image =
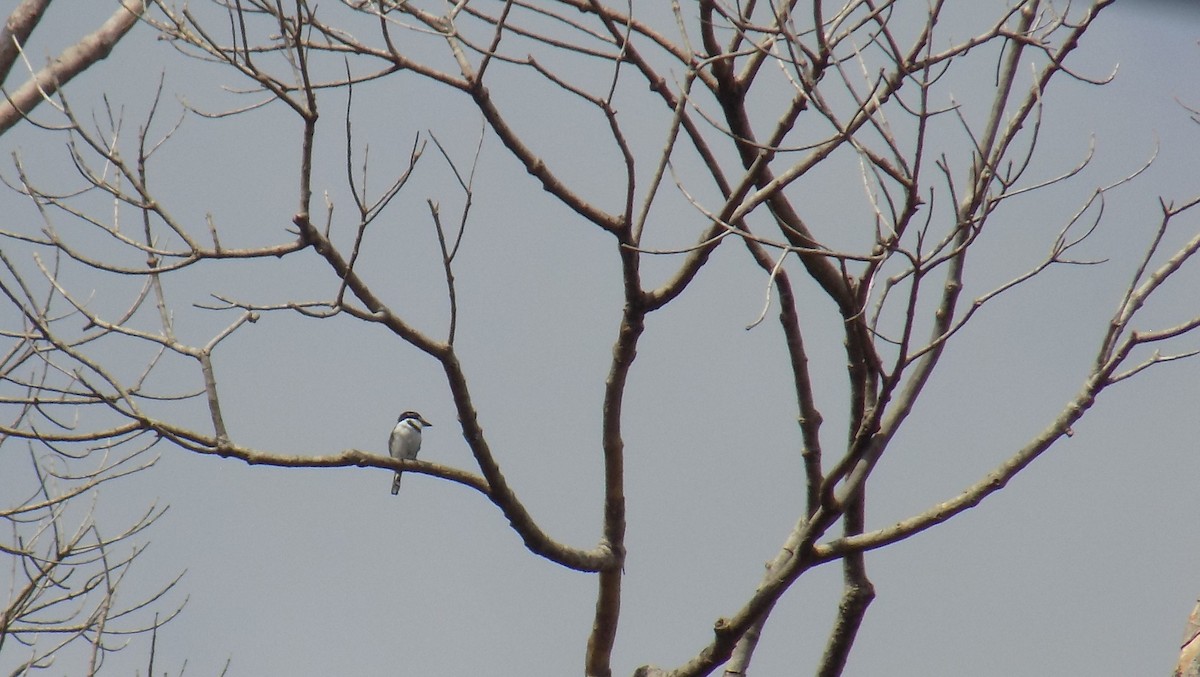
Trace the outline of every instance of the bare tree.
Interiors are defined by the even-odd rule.
[[[136,543],[136,537],[161,517],[163,510],[152,506],[139,518],[116,533],[105,532],[97,515],[95,494],[100,486],[146,469],[154,462],[143,460],[140,451],[124,451],[115,457],[69,442],[60,435],[46,432],[40,440],[28,442],[34,490],[30,495],[19,496],[17,505],[0,510],[0,515],[8,525],[11,542],[0,544],[0,551],[11,563],[12,581],[5,607],[0,610],[0,648],[17,657],[12,674],[53,667],[58,661],[79,665],[82,674],[98,674],[108,653],[124,648],[132,636],[151,633],[180,612],[177,606],[164,617],[149,613],[174,586],[178,578],[149,595],[121,594],[132,565],[147,546]],[[67,469],[68,461],[90,460],[93,466],[79,475]],[[0,440],[10,455],[17,452],[7,435]],[[51,408],[61,403],[42,399],[37,408]],[[17,466],[10,457],[5,465],[11,473]],[[79,453],[69,452],[68,447],[80,447]],[[38,382],[45,385],[44,370]]]
[[[972,261],[994,255],[984,234],[1029,194],[1079,177],[1090,158],[1046,172],[1035,161],[1045,97],[1058,80],[1103,83],[1071,70],[1071,57],[1107,0],[1083,8],[1033,0],[1016,3],[968,39],[948,40],[938,31],[947,3],[921,8],[894,2],[785,3],[606,4],[596,1],[460,3],[348,1],[337,7],[242,0],[199,10],[159,2],[144,18],[180,53],[219,66],[242,103],[203,116],[225,118],[268,108],[297,124],[295,210],[278,218],[291,234],[262,242],[212,217],[200,222],[174,212],[171,193],[157,188],[154,158],[174,130],[154,136],[158,101],[134,140],[121,135],[120,116],[109,112],[103,132],[83,123],[62,100],[72,159],[86,185],[71,192],[45,186],[18,161],[16,183],[44,215],[41,233],[5,232],[11,244],[53,254],[57,264],[23,268],[6,253],[5,296],[26,320],[21,337],[58,368],[59,381],[28,383],[30,403],[58,397],[76,408],[89,430],[63,439],[135,444],[144,437],[168,440],[184,451],[283,467],[367,467],[428,474],[478,492],[501,512],[532,554],[597,578],[594,620],[585,653],[585,674],[608,677],[619,628],[626,547],[626,476],[625,395],[648,319],[690,292],[718,248],[739,246],[762,271],[768,290],[760,323],[776,305],[799,426],[804,505],[755,591],[731,614],[713,621],[712,637],[674,668],[641,667],[642,675],[747,674],[761,633],[782,595],[815,566],[839,561],[845,587],[817,674],[841,674],[874,593],[864,555],[945,522],[979,505],[1065,436],[1109,386],[1197,351],[1174,347],[1200,324],[1198,311],[1169,326],[1142,326],[1139,311],[1200,250],[1200,234],[1164,253],[1165,233],[1198,199],[1163,203],[1140,265],[1120,298],[1077,393],[1046,428],[960,494],[884,529],[867,529],[865,490],[879,461],[907,421],[949,346],[991,301],[1054,268],[1094,264],[1075,255],[1096,229],[1106,195],[1136,177],[1137,171],[1099,188],[1045,239],[1046,254],[1025,272],[970,297],[963,295]],[[616,261],[623,302],[599,409],[604,515],[594,547],[571,546],[550,534],[505,476],[504,455],[484,433],[458,346],[460,245],[468,240],[479,161],[456,160],[435,135],[419,135],[403,167],[373,192],[354,112],[380,81],[454,95],[531,177],[518,185],[535,197],[542,191],[571,212],[574,227],[602,232]],[[378,327],[423,353],[442,371],[476,467],[469,470],[356,450],[309,457],[251,446],[227,426],[223,405],[229,394],[213,367],[227,340],[247,326],[285,314]],[[447,322],[435,332],[422,329],[380,291],[386,274],[359,263],[380,224],[425,158],[431,141],[454,173],[460,212],[446,219],[437,200],[427,201],[445,285]],[[263,299],[252,290],[217,296],[197,309],[170,307],[162,287],[203,261],[244,267],[315,254],[330,280],[321,298]],[[598,156],[615,157],[622,174],[614,190],[572,176],[535,125],[510,112],[520,98],[560,102],[590,126],[582,136]],[[860,199],[838,224],[813,214],[801,195],[809,176],[856,166]],[[808,367],[815,349],[827,361],[844,350],[848,416],[834,438],[822,430],[828,401]],[[841,330],[840,347],[813,345],[797,299],[800,292],[821,295]],[[100,310],[83,284],[70,285],[62,267],[130,292],[119,311]],[[690,243],[672,247],[661,212],[673,201],[687,205]],[[176,312],[224,318],[202,338],[186,338],[175,330]],[[10,437],[55,441],[30,417],[2,428]],[[199,386],[161,393],[148,386],[163,369]],[[955,98],[948,86],[966,69],[973,94],[969,106]],[[353,205],[348,217],[316,197],[341,195]],[[51,303],[36,304],[25,285],[34,277]],[[661,285],[649,284],[648,268],[671,265]],[[56,321],[64,312],[85,319],[83,331]],[[88,349],[91,336],[110,339],[104,355]],[[97,194],[112,203],[106,217],[90,202]],[[135,370],[115,354],[143,358]],[[340,137],[335,151],[322,134]]]
[[[145,546],[136,541],[165,511],[152,505],[141,515],[112,529],[98,491],[152,466],[156,460],[147,452],[156,438],[136,429],[116,436],[88,432],[76,409],[100,400],[72,375],[75,368],[54,347],[40,340],[55,326],[78,318],[72,314],[57,314],[54,290],[43,286],[36,291],[18,277],[7,277],[1,287],[12,311],[3,328],[5,346],[0,363],[0,400],[8,410],[0,437],[0,465],[8,494],[0,507],[7,534],[0,547],[10,578],[6,600],[0,611],[0,646],[14,675],[70,662],[74,673],[98,674],[108,654],[125,647],[133,636],[152,633],[180,611],[177,606],[160,615],[153,612],[179,578],[151,592],[129,591],[125,580]],[[36,27],[50,8],[50,0],[25,0],[12,10],[0,35],[0,81],[24,80],[0,102],[0,134],[10,131],[70,80],[106,57],[146,10],[144,2],[125,0],[100,27],[39,68],[37,52],[27,48]],[[73,349],[102,337],[91,330],[73,343]],[[6,271],[13,272],[12,260],[0,252]],[[57,256],[46,271],[51,279],[57,272]],[[15,438],[9,431],[24,431]]]
[[[157,459],[148,452],[160,439],[134,429],[113,436],[110,430],[86,432],[76,409],[102,400],[76,376],[78,367],[39,339],[50,327],[78,319],[77,313],[55,314],[55,292],[36,293],[17,277],[6,279],[2,290],[14,309],[27,313],[4,331],[8,344],[0,368],[5,390],[2,401],[13,412],[0,435],[5,480],[9,488],[28,487],[6,498],[0,516],[8,526],[8,536],[0,548],[12,576],[5,604],[0,610],[0,649],[15,657],[13,675],[50,667],[66,655],[81,658],[80,670],[97,675],[108,653],[124,648],[135,635],[150,634],[180,612],[177,605],[162,615],[152,613],[180,578],[150,592],[127,591],[126,577],[146,546],[137,542],[139,536],[160,518],[165,509],[152,505],[142,514],[112,532],[101,525],[112,523],[99,499],[100,490],[151,467]],[[73,350],[103,337],[103,332],[89,331],[71,342]],[[14,270],[8,257],[0,252],[0,259],[10,273]],[[28,457],[22,469],[22,450]],[[15,437],[8,431],[24,431]]]
[[[0,37],[0,82],[7,82],[15,67],[21,64],[27,69],[27,79],[15,91],[5,93],[5,101],[0,106],[0,134],[9,129],[70,80],[99,61],[107,57],[116,44],[137,22],[148,5],[140,0],[123,0],[110,18],[94,32],[75,43],[42,68],[36,68],[33,63],[35,59],[24,51],[24,47],[51,4],[50,0],[24,0],[10,13]]]

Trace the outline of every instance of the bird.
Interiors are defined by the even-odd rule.
[[[416,459],[422,443],[422,428],[431,424],[415,411],[405,411],[399,417],[397,422],[390,435],[388,445],[389,453],[392,458],[412,460]],[[391,495],[398,495],[401,479],[401,471],[396,471],[391,490]]]

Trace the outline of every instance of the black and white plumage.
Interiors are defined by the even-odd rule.
[[[414,411],[406,411],[400,415],[397,423],[391,433],[388,446],[390,456],[397,459],[415,460],[421,447],[423,427],[432,425],[418,413]],[[401,471],[396,471],[391,490],[392,495],[398,494],[401,480]]]

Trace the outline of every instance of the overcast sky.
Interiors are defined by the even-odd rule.
[[[275,470],[163,448],[159,465],[101,498],[101,515],[117,523],[155,501],[171,509],[142,540],[151,546],[131,575],[136,589],[153,589],[186,570],[174,603],[188,597],[185,611],[159,634],[157,672],[215,675],[229,659],[231,675],[559,675],[580,673],[594,607],[595,577],[567,571],[529,554],[497,510],[472,491],[425,476],[407,475],[400,497],[389,496],[390,474],[378,469]],[[978,509],[866,558],[877,592],[847,669],[847,675],[1166,675],[1200,586],[1195,528],[1200,361],[1160,367],[1109,391],[1067,439]],[[1094,137],[1096,160],[1075,185],[1031,196],[1003,220],[968,292],[978,294],[1029,266],[1091,189],[1135,170],[1158,149],[1159,159],[1138,182],[1113,193],[1102,226],[1080,257],[1111,259],[1105,265],[1055,270],[994,304],[948,352],[928,394],[881,464],[869,491],[868,528],[880,528],[957,495],[1047,425],[1079,388],[1108,319],[1157,220],[1158,195],[1181,201],[1200,191],[1196,168],[1199,129],[1179,103],[1200,106],[1200,16],[1186,3],[1129,3],[1110,9],[1087,37],[1072,67],[1096,78],[1120,68],[1105,89],[1064,81],[1052,87],[1038,173],[1049,177],[1078,163]],[[629,554],[615,671],[626,675],[642,663],[677,666],[709,642],[713,622],[744,604],[802,507],[794,407],[775,318],[746,332],[761,310],[765,278],[738,247],[725,246],[679,302],[651,319],[631,377],[627,406]],[[548,532],[573,546],[590,547],[599,539],[601,497],[598,412],[622,297],[609,241],[542,197],[491,135],[485,139],[474,212],[460,259],[460,349],[485,429],[511,483]],[[345,320],[316,322],[278,313],[239,333],[216,354],[228,425],[240,444],[311,456],[355,448],[381,453],[398,412],[415,408],[431,421],[421,458],[473,470],[440,368],[384,331]],[[295,210],[295,123],[274,108],[218,122],[189,117],[160,155],[156,179],[179,216],[199,222],[207,212],[246,245],[281,240]],[[179,116],[180,100],[215,111],[230,103],[228,73],[183,59],[140,26],[104,61],[66,89],[76,111],[99,111],[105,92],[136,128],[164,71],[163,132]],[[386,299],[424,330],[443,332],[446,300],[425,198],[456,214],[459,196],[433,149],[362,263],[367,271],[395,270]],[[479,133],[479,118],[463,100],[425,86],[403,91],[365,89],[356,112],[380,176],[399,170],[417,132],[433,130],[456,158],[468,162]],[[758,675],[808,674],[820,655],[841,589],[839,569],[829,565],[806,574],[777,607],[752,666]],[[183,307],[214,292],[266,301],[327,298],[334,284],[313,256],[255,268],[204,264],[168,283],[168,296]],[[620,182],[574,118],[518,98],[509,105],[529,107],[520,124],[545,126],[568,179],[586,178],[598,195]],[[73,180],[62,137],[24,125],[0,138],[4,158],[16,151],[49,182]],[[844,361],[835,333],[814,319],[814,372],[831,420],[843,415]],[[40,58],[92,26],[109,11],[53,9],[31,50]],[[1147,319],[1163,322],[1197,314],[1195,271],[1150,309]],[[657,226],[655,246],[687,246],[698,229],[683,208]],[[180,334],[199,343],[230,318],[180,313]],[[147,646],[139,640],[111,663],[116,675],[143,669]],[[119,284],[95,290],[98,307],[120,308],[130,291]],[[0,498],[19,493],[7,468],[14,460],[7,446],[0,461]],[[0,212],[31,217],[20,197],[6,192]],[[833,176],[806,189],[835,197],[847,188]],[[1192,216],[1168,240],[1179,243],[1200,229]],[[318,170],[318,181],[341,186],[343,168]],[[829,304],[810,297],[801,306],[816,318]],[[6,242],[6,255],[29,257]]]

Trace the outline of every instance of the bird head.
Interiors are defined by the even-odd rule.
[[[418,412],[412,411],[405,411],[399,416],[398,423],[407,420],[413,421],[419,428],[422,426],[432,426],[432,424],[425,420]]]

